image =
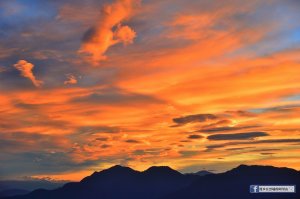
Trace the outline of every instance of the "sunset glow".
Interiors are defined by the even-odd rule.
[[[138,170],[144,170],[153,165],[167,165],[184,173],[204,169],[222,172],[240,164],[261,164],[300,169],[300,3],[294,0],[238,1],[198,1],[168,0],[162,1],[150,0],[64,0],[60,1],[18,0],[2,0],[0,7],[0,179],[17,179],[23,176],[39,178],[48,177],[58,180],[79,180],[95,171],[117,164],[126,165]]]

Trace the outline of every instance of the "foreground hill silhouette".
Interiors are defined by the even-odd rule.
[[[249,185],[254,184],[294,184],[300,188],[300,172],[292,169],[284,168],[278,168],[267,166],[248,166],[242,165],[227,172],[219,174],[210,174],[202,176],[194,174],[182,174],[168,167],[150,167],[147,171],[139,172],[127,167],[115,166],[100,172],[96,172],[79,182],[67,183],[63,187],[53,190],[37,190],[22,196],[8,197],[4,199],[197,199],[246,199],[250,198],[273,199],[300,199],[300,193],[278,194],[249,194]]]
[[[270,166],[250,166],[242,165],[234,169],[224,173],[218,174],[207,175],[200,178],[188,186],[180,190],[175,192],[164,198],[165,199],[180,199],[184,198],[193,199],[300,199],[300,194],[298,190],[297,190],[300,186],[300,172],[292,169],[284,168],[278,168]],[[260,193],[254,194],[249,193],[249,185],[261,185],[296,185],[296,192],[298,193]]]
[[[23,195],[29,193],[29,192],[28,190],[18,189],[5,189],[7,190],[0,191],[0,198],[11,196],[19,195]]]

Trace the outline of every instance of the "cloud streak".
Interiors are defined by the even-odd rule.
[[[173,122],[177,123],[179,125],[184,125],[189,123],[204,122],[208,120],[213,120],[218,119],[218,117],[212,114],[198,114],[194,115],[189,115],[181,117],[175,118],[174,117]]]
[[[189,134],[188,139],[200,139],[204,137],[200,135],[199,135],[190,135]]]
[[[200,132],[210,133],[219,132],[223,132],[234,131],[246,129],[252,128],[256,128],[259,126],[239,126],[233,127],[229,126],[225,126],[223,127],[207,128],[205,128],[197,131]]]
[[[270,135],[264,132],[246,132],[248,133],[244,133],[226,134],[216,134],[208,136],[207,139],[212,140],[242,140],[253,139],[259,137],[267,136]]]
[[[72,102],[79,103],[84,103],[105,104],[113,104],[115,105],[120,104],[120,105],[133,104],[131,105],[144,103],[151,104],[149,103],[155,104],[159,104],[163,103],[163,101],[154,97],[155,96],[150,96],[142,94],[137,93],[133,93],[116,88],[107,88],[105,89],[99,89],[98,92],[91,93],[91,94],[79,97],[77,97],[71,100]]]
[[[299,144],[300,143],[300,139],[271,139],[267,140],[259,140],[248,142],[244,141],[236,142],[229,142],[221,144],[209,145],[207,146],[207,150],[209,151],[215,149],[222,148],[227,146],[244,145],[248,145],[263,144],[284,143],[295,143]]]

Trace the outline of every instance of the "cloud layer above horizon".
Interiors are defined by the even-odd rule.
[[[153,165],[168,165],[176,169],[187,172],[205,169],[223,171],[240,164],[266,164],[300,169],[300,24],[299,2],[295,0],[277,0],[255,1],[230,0],[225,2],[205,0],[194,1],[190,0],[143,1],[135,0],[41,0],[2,0],[0,4],[0,73],[0,178],[14,179],[26,176],[64,180],[78,180],[91,172],[116,164],[122,164],[141,170]]]

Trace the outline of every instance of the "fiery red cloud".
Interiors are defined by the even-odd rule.
[[[47,11],[42,13],[33,8],[30,3],[4,1],[0,3],[4,11],[1,15],[0,22],[10,25],[0,36],[0,100],[0,133],[1,157],[0,176],[11,179],[20,176],[28,176],[78,180],[90,172],[115,164],[124,164],[141,170],[153,165],[168,165],[178,170],[191,171],[200,167],[222,171],[242,163],[282,166],[300,169],[299,153],[300,147],[300,52],[298,46],[300,42],[300,27],[296,22],[300,17],[296,8],[298,3],[291,1],[233,1],[229,4],[212,1],[146,1],[124,0],[108,1],[104,4],[90,0],[73,1],[64,0],[58,3],[46,1],[35,5]],[[282,12],[276,11],[279,6]]]

